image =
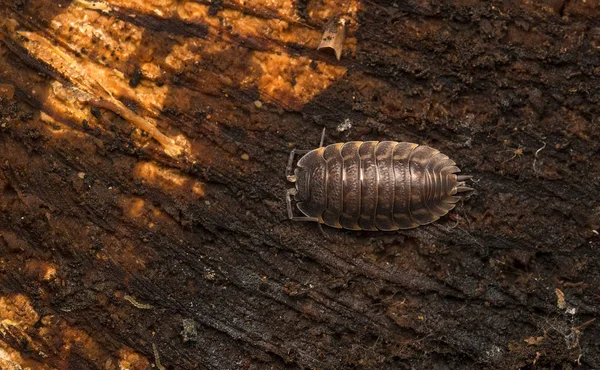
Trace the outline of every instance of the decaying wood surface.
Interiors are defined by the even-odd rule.
[[[600,194],[600,131],[597,112],[600,101],[600,8],[597,0],[495,1],[409,1],[121,0],[0,0],[0,369],[431,369],[600,368]],[[476,193],[435,224],[404,232],[355,232],[326,228],[324,237],[315,225],[286,220],[284,170],[290,148],[315,148],[325,126],[329,143],[356,140],[394,140],[428,144],[451,156],[465,173],[474,174]],[[330,49],[317,50],[327,23],[342,17],[347,20],[341,61]]]

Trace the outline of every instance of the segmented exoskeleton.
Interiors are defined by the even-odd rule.
[[[295,188],[289,189],[287,194],[288,214],[291,220],[314,221],[334,227],[356,230],[389,230],[407,229],[430,223],[449,212],[460,198],[456,194],[473,190],[463,183],[472,176],[458,176],[459,169],[449,157],[430,147],[406,142],[384,141],[357,141],[334,144],[308,151],[292,151],[288,165],[288,180],[295,183]],[[291,201],[292,195],[304,217],[294,217]],[[298,162],[292,174],[293,159],[295,154],[305,154]]]

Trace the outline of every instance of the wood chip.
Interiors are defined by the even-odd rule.
[[[559,309],[564,309],[566,308],[566,304],[564,296],[564,293],[558,288],[556,288],[555,291],[557,298],[557,305]]]
[[[542,341],[544,337],[543,336],[533,337],[534,336],[524,339],[524,343],[525,342],[530,345],[535,345],[539,344]]]
[[[320,43],[317,49],[318,50],[325,48],[330,48],[334,50],[337,59],[340,60],[342,53],[343,45],[345,38],[345,24],[346,22],[344,18],[340,18],[328,23],[325,29]]]

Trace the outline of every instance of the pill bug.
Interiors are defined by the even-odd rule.
[[[463,194],[472,190],[464,184],[472,176],[456,175],[460,170],[449,157],[430,147],[413,143],[389,141],[355,141],[333,144],[312,150],[292,150],[287,167],[287,180],[295,183],[295,187],[289,189],[286,195],[288,215],[290,219],[298,221],[314,221],[338,228],[357,230],[380,230],[387,231],[413,228],[433,222],[450,211]],[[293,216],[292,195],[297,207],[304,216]],[[293,158],[296,154],[303,154],[292,173]]]

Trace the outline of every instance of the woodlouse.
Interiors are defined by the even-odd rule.
[[[472,176],[458,176],[459,169],[449,157],[430,147],[406,142],[384,141],[354,141],[334,144],[312,150],[292,150],[287,169],[287,180],[295,183],[295,187],[288,190],[286,197],[289,218],[298,221],[314,221],[334,227],[356,230],[382,230],[387,231],[413,228],[433,222],[449,212],[460,198],[455,194],[473,190],[463,183]],[[303,216],[293,216],[292,195]],[[304,154],[300,160],[292,173],[293,158],[297,154]]]

